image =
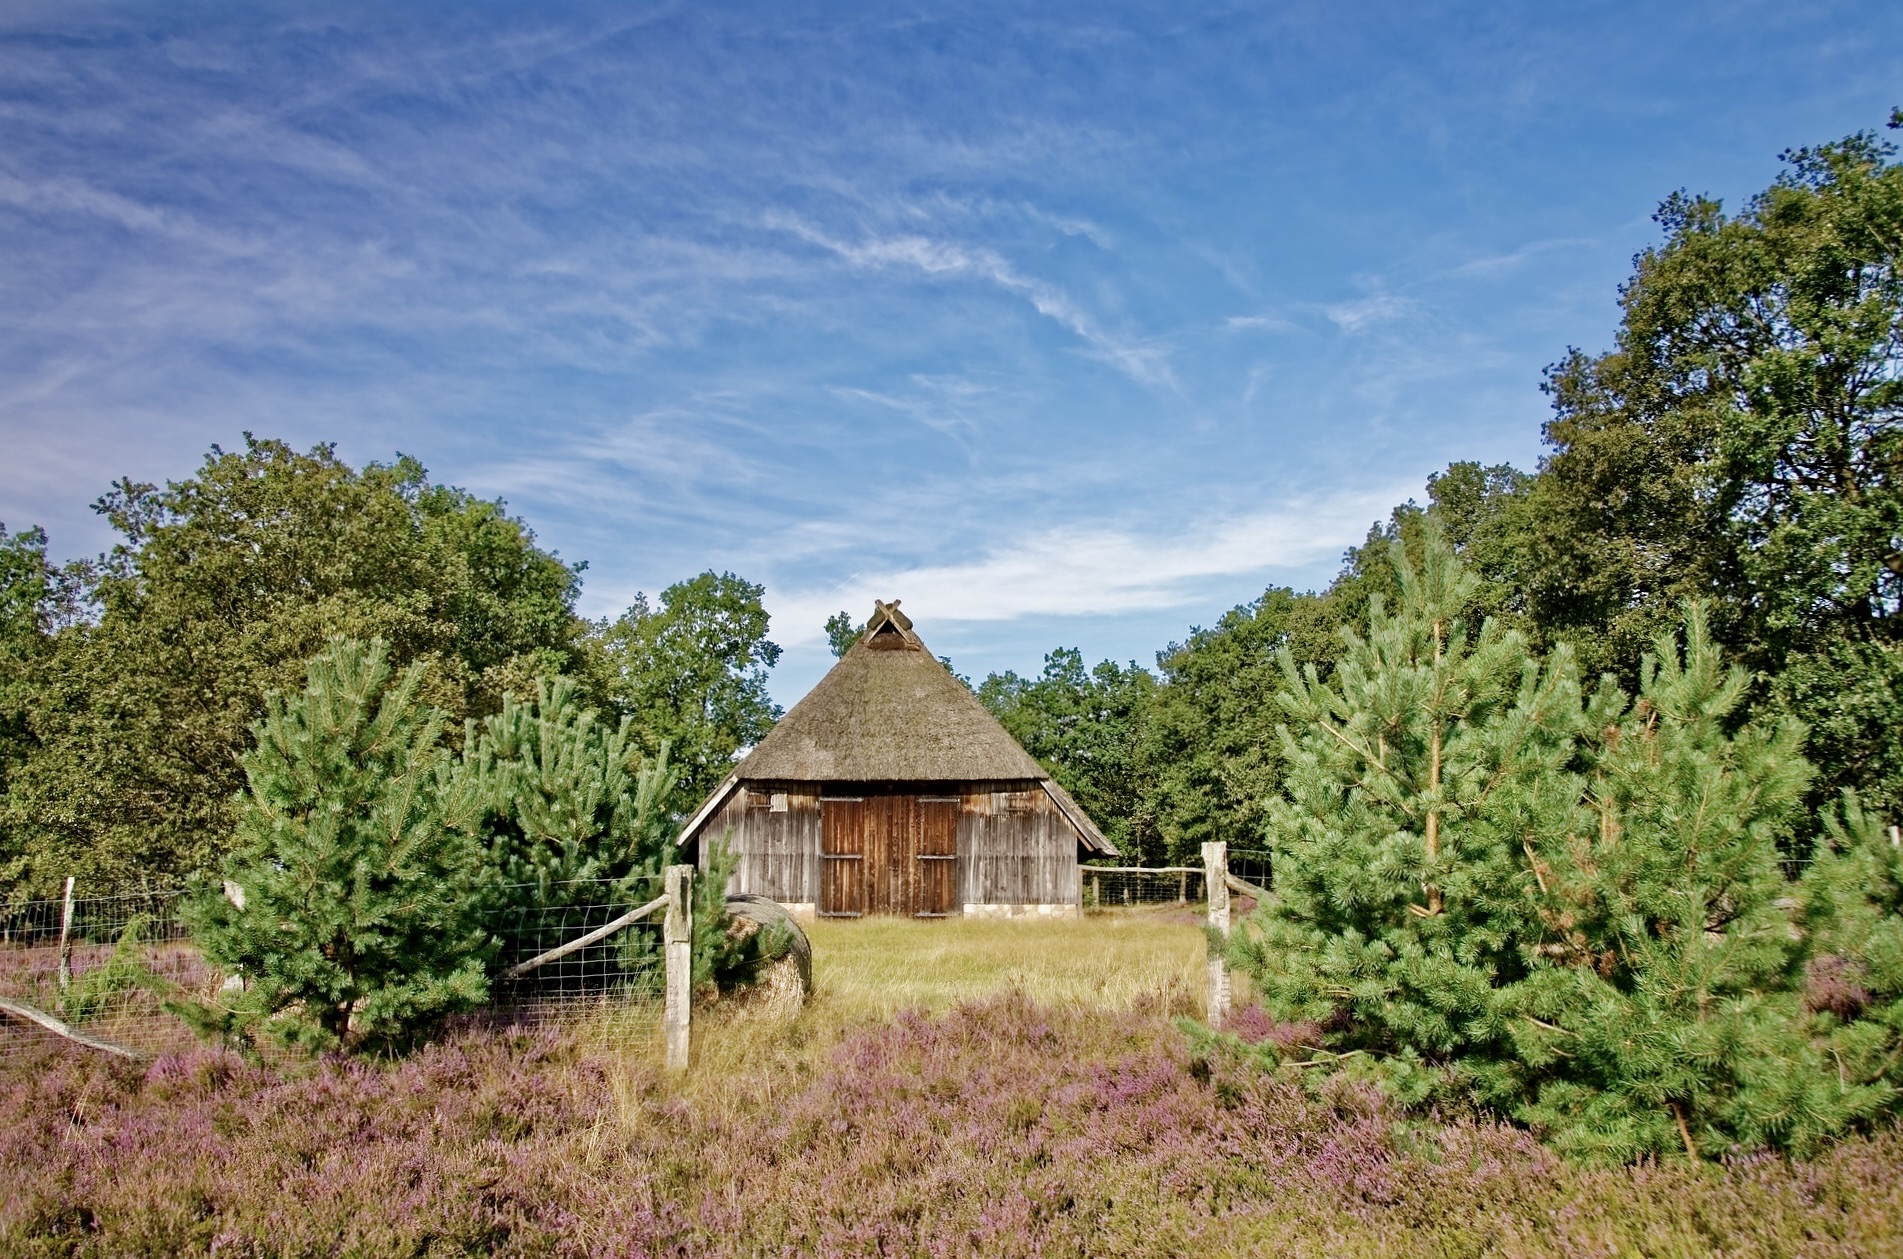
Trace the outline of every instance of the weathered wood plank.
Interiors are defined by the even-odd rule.
[[[33,1023],[49,1031],[84,1047],[137,1061],[147,1059],[152,1055],[80,1032],[56,1017],[27,1004],[7,999],[0,999],[0,1011]]]

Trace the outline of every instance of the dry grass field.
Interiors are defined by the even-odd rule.
[[[823,920],[805,925],[813,947],[813,992],[796,1020],[757,1017],[743,1004],[697,1012],[693,1071],[683,1085],[689,1093],[729,1097],[732,1078],[769,1082],[795,1067],[810,1069],[822,1062],[833,1047],[856,1032],[888,1023],[902,1013],[942,1015],[966,1005],[1010,997],[1052,1011],[1105,1014],[1144,1012],[1158,1016],[1203,1014],[1204,938],[1194,911],[1172,907],[1088,915],[1083,921],[1017,920],[928,921],[886,918]],[[626,1044],[621,1053],[646,1065],[660,1064],[660,1041],[645,1036]]]
[[[808,930],[814,946],[815,1015],[830,1025],[885,1020],[905,1009],[941,1013],[967,1002],[1014,992],[1039,1005],[1113,1011],[1194,1002],[1200,1014],[1206,944],[1194,910],[1171,908],[1093,914],[1080,921],[1026,920],[979,920],[944,923],[894,919],[848,922],[821,920]]]

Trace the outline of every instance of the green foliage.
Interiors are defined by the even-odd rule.
[[[515,911],[596,904],[648,898],[673,851],[674,827],[663,806],[674,780],[665,753],[645,764],[631,745],[629,719],[606,730],[570,680],[540,681],[528,703],[507,695],[499,713],[467,724],[460,754],[444,746],[442,714],[420,701],[424,666],[414,665],[393,682],[383,645],[337,640],[311,663],[306,691],[292,702],[273,701],[245,763],[252,789],[239,815],[244,845],[225,873],[241,900],[206,892],[191,907],[194,932],[209,958],[245,977],[244,993],[227,1006],[198,1008],[197,1022],[245,1042],[263,1035],[313,1048],[401,1048],[427,1033],[444,1015],[484,1000]],[[724,882],[731,860],[717,882],[703,886],[697,912],[697,979],[731,983],[757,961],[762,943],[725,944]],[[626,932],[617,946],[635,969],[660,963],[653,931]]]
[[[68,1023],[85,1023],[104,1013],[118,994],[141,988],[166,991],[170,989],[144,965],[144,935],[147,919],[142,915],[134,915],[125,924],[111,954],[103,964],[76,976],[59,995],[58,1010]]]
[[[845,610],[841,610],[828,618],[824,626],[831,651],[835,658],[842,657],[860,637],[864,631]]]
[[[1589,725],[1583,791],[1565,828],[1547,825],[1528,846],[1543,937],[1529,952],[1532,972],[1515,990],[1522,1020],[1515,1025],[1522,1059],[1536,1074],[1537,1092],[1516,1112],[1569,1153],[1619,1161],[1682,1147],[1691,1154],[1719,1154],[1734,1144],[1807,1151],[1878,1099],[1843,1088],[1804,1035],[1795,1007],[1804,943],[1793,927],[1779,853],[1796,823],[1811,771],[1800,752],[1802,730],[1791,724],[1734,726],[1747,689],[1744,671],[1723,666],[1699,606],[1687,616],[1682,658],[1676,637],[1664,634],[1640,667],[1640,696],[1630,710],[1608,691]]]
[[[45,558],[45,532],[35,527],[11,534],[0,523],[0,799],[4,799],[11,776],[28,757],[34,745],[32,726],[35,676],[51,643],[50,605],[54,594],[54,575]],[[21,858],[6,832],[11,828],[4,810],[0,810],[0,888],[17,880]]]
[[[194,936],[210,961],[243,977],[244,989],[214,1013],[222,1029],[248,1040],[262,1035],[316,1049],[402,1046],[454,1011],[474,1006],[487,996],[485,962],[493,946],[480,921],[474,889],[480,855],[473,836],[483,804],[472,781],[457,782],[440,739],[444,717],[421,699],[426,667],[416,662],[393,680],[385,644],[336,639],[310,662],[301,694],[269,698],[266,716],[254,726],[255,746],[241,757],[249,788],[238,805],[238,846],[224,869],[234,896],[207,889],[188,906]]]
[[[1147,742],[1154,677],[1133,664],[1126,668],[1108,660],[1087,671],[1078,650],[1061,648],[1046,655],[1043,675],[1029,680],[1011,672],[989,675],[977,690],[978,697],[1016,740],[1031,753],[1101,826],[1126,860],[1153,859],[1162,855],[1154,814],[1151,757]]]
[[[1903,641],[1903,427],[1903,173],[1890,147],[1865,134],[1786,154],[1788,173],[1731,217],[1713,200],[1675,194],[1658,211],[1666,241],[1642,254],[1622,296],[1624,317],[1614,350],[1594,358],[1575,351],[1548,374],[1555,414],[1545,433],[1554,448],[1529,498],[1521,579],[1531,612],[1546,632],[1598,643],[1593,661],[1634,680],[1639,657],[1687,598],[1713,599],[1713,631],[1786,709],[1809,719],[1808,705],[1835,686],[1856,697],[1824,715],[1811,744],[1824,800],[1850,785],[1881,808],[1903,803],[1902,769],[1883,734],[1899,709],[1895,655]]]
[[[1801,900],[1811,953],[1804,992],[1805,1007],[1826,1043],[1831,1063],[1847,1084],[1868,1087],[1893,1109],[1903,1088],[1903,833],[1866,809],[1853,791],[1844,797],[1841,815],[1825,814],[1826,837],[1804,875]]]
[[[1544,664],[1533,658],[1524,636],[1489,619],[1474,634],[1458,615],[1474,596],[1477,580],[1461,566],[1437,528],[1428,528],[1418,569],[1397,538],[1391,552],[1402,595],[1392,615],[1381,595],[1372,597],[1366,636],[1349,631],[1330,681],[1283,649],[1281,707],[1297,726],[1282,733],[1286,794],[1268,804],[1277,893],[1238,941],[1238,961],[1253,974],[1267,1006],[1283,1018],[1331,1027],[1329,1050],[1372,1058],[1392,1088],[1411,1101],[1444,1094],[1501,1103],[1517,1088],[1512,1038],[1499,990],[1520,975],[1532,914],[1522,890],[1521,837],[1543,812],[1566,804],[1565,771],[1583,712],[1576,673],[1565,652]]]
[[[526,704],[506,695],[500,712],[470,725],[455,773],[484,808],[479,830],[486,852],[484,880],[494,904],[543,906],[562,903],[576,893],[558,889],[559,884],[608,880],[626,887],[656,875],[672,855],[674,829],[664,807],[675,784],[665,741],[654,759],[643,763],[631,744],[631,719],[624,718],[613,732],[603,728],[595,711],[582,705],[572,680],[537,681],[534,698]]]
[[[1359,545],[1348,551],[1337,579],[1320,595],[1275,587],[1158,654],[1159,677],[1151,712],[1157,820],[1170,860],[1194,862],[1201,842],[1224,841],[1233,849],[1261,848],[1269,798],[1277,793],[1284,768],[1276,728],[1282,716],[1274,698],[1283,685],[1277,655],[1286,648],[1297,662],[1314,665],[1322,679],[1330,677],[1341,652],[1343,627],[1364,624],[1375,597],[1391,601],[1400,591],[1393,555],[1397,541],[1418,563],[1427,522],[1432,519],[1477,577],[1459,614],[1475,624],[1492,615],[1510,627],[1520,621],[1513,577],[1518,565],[1517,511],[1532,479],[1511,467],[1456,463],[1428,480],[1429,507],[1402,504]]]
[[[1688,612],[1684,646],[1667,634],[1642,663],[1636,703],[1608,679],[1588,698],[1566,648],[1541,661],[1521,634],[1489,620],[1473,635],[1456,614],[1474,601],[1476,583],[1430,518],[1417,565],[1397,538],[1391,555],[1403,594],[1393,615],[1374,598],[1366,636],[1348,633],[1331,681],[1284,653],[1287,785],[1270,809],[1277,887],[1231,947],[1275,1017],[1309,1028],[1315,1064],[1343,1063],[1410,1102],[1462,1099],[1528,1122],[1566,1153],[1601,1161],[1681,1151],[1712,1157],[1736,1145],[1803,1151],[1890,1103],[1893,1089],[1849,1077],[1801,1018],[1799,989],[1807,947],[1779,866],[1811,775],[1798,725],[1739,722],[1749,678],[1722,663],[1701,607]],[[1874,947],[1877,911],[1818,893],[1816,917],[1842,923],[1835,947]],[[1873,874],[1827,866],[1815,879],[1835,892]],[[1868,1065],[1887,1044],[1878,1031],[1846,1033]]]
[[[1903,818],[1903,740],[1896,736],[1903,727],[1903,642],[1849,636],[1790,654],[1766,681],[1760,707],[1800,718],[1807,729],[1806,752],[1825,772],[1821,789],[1813,793],[1812,803],[1820,816],[1828,813],[1829,789],[1860,791],[1870,807]]]
[[[1227,611],[1214,627],[1193,629],[1185,642],[1172,644],[1158,655],[1160,681],[1151,700],[1150,766],[1159,828],[1166,844],[1157,855],[1176,863],[1197,863],[1202,842],[1222,841],[1237,849],[1261,849],[1268,799],[1278,788],[1283,768],[1274,699],[1281,682],[1275,656],[1299,634],[1298,623],[1318,612],[1321,599],[1279,587],[1265,592],[1256,602]]]
[[[0,874],[11,888],[48,894],[69,873],[99,894],[212,868],[229,845],[248,729],[264,712],[266,692],[298,689],[306,661],[335,634],[386,640],[392,664],[426,661],[425,696],[452,719],[493,710],[504,691],[585,663],[572,606],[579,573],[535,546],[532,533],[495,503],[431,483],[413,459],[352,470],[326,445],[301,454],[280,442],[248,438],[243,452],[212,451],[195,476],[163,488],[123,481],[96,505],[124,538],[109,555],[72,571],[68,582],[91,616],[54,626],[28,674],[27,758],[9,780],[0,835]]]
[[[616,622],[598,625],[595,637],[609,674],[608,691],[621,712],[633,718],[632,737],[650,757],[668,744],[679,776],[666,804],[676,816],[692,811],[731,769],[737,753],[762,739],[781,714],[766,690],[766,672],[779,660],[781,648],[767,639],[768,617],[762,603],[764,588],[731,574],[708,572],[666,588],[653,608],[642,594]]]

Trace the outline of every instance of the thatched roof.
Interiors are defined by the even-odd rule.
[[[896,602],[879,602],[861,637],[813,689],[770,732],[736,770],[738,780],[921,782],[1047,779],[1048,774],[921,642]]]
[[[1014,739],[962,684],[928,651],[895,601],[879,602],[860,639],[710,795],[683,827],[677,841],[685,844],[745,781],[896,783],[1036,781],[1078,833],[1082,846],[1095,853],[1114,856],[1117,850],[1071,796]]]

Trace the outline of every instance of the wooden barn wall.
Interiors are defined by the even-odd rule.
[[[816,783],[754,783],[736,789],[725,804],[704,823],[699,833],[699,865],[707,869],[712,842],[723,838],[738,859],[730,891],[764,896],[783,903],[803,904],[816,902],[819,888],[820,815]],[[783,810],[774,810],[774,795],[784,795]]]
[[[962,903],[987,905],[1078,904],[1078,833],[1041,786],[1034,782],[962,783],[963,804],[959,824],[960,879]]]
[[[957,828],[957,900],[962,905],[1054,905],[1079,903],[1078,833],[1039,784],[1027,781],[944,784],[751,783],[738,788],[698,831],[701,867],[706,868],[711,842],[724,836],[739,859],[731,890],[765,896],[786,904],[817,904],[821,894],[821,796],[907,791],[925,795],[958,795],[961,799]],[[773,809],[775,794],[784,794],[784,809]]]

